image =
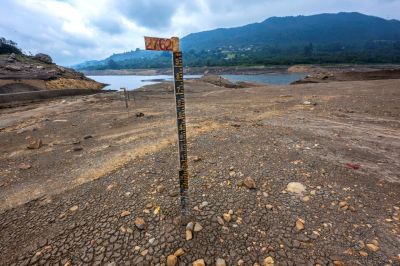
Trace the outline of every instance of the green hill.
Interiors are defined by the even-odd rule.
[[[233,28],[224,28],[189,34],[181,40],[185,64],[189,66],[257,65],[311,63],[400,63],[400,20],[390,20],[358,13],[339,13],[337,14],[323,14],[308,16],[284,17],[273,17],[261,22]],[[137,50],[121,54],[116,54],[104,60],[81,64],[75,67],[79,69],[110,69],[167,67],[171,64],[169,54]]]

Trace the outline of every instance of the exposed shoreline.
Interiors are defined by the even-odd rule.
[[[44,264],[105,264],[111,262],[151,265],[165,262],[166,256],[181,247],[186,252],[178,260],[186,266],[198,258],[204,258],[211,266],[216,256],[223,256],[231,266],[241,258],[252,265],[261,257],[270,256],[279,263],[341,265],[381,265],[400,262],[398,255],[399,240],[400,162],[398,157],[400,124],[399,97],[400,79],[395,80],[351,81],[293,85],[231,88],[197,80],[185,82],[185,87],[190,183],[189,182],[190,209],[194,221],[200,223],[204,229],[194,233],[193,240],[185,241],[185,229],[179,224],[179,191],[176,125],[173,89],[169,83],[154,84],[130,93],[129,110],[125,106],[124,98],[118,93],[107,93],[85,96],[74,96],[0,109],[0,223],[2,230],[0,237],[0,265],[22,264],[39,261]],[[290,182],[300,182],[306,190],[300,194],[292,193],[287,187]],[[254,190],[242,186],[245,177],[251,177],[257,186]],[[140,216],[146,223],[145,229],[137,228],[133,222]],[[217,220],[232,211],[230,222]],[[374,242],[373,248],[365,247]]]

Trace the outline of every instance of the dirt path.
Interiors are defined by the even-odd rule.
[[[136,105],[126,112],[123,101],[117,94],[74,97],[0,110],[0,230],[0,265],[161,265],[165,264],[167,257],[182,247],[185,253],[177,259],[180,265],[187,265],[198,259],[204,259],[207,265],[214,265],[216,258],[223,258],[230,265],[251,265],[273,259],[277,265],[399,265],[400,235],[399,209],[400,205],[400,80],[379,80],[370,81],[259,87],[243,89],[227,89],[194,82],[187,83],[187,111],[190,165],[190,203],[193,220],[202,225],[202,230],[193,233],[193,239],[185,240],[185,228],[179,225],[179,213],[176,140],[173,95],[160,85],[156,86],[161,91],[136,92]],[[291,182],[300,182],[305,191],[295,194],[286,187]],[[44,145],[38,149],[26,149],[30,141],[41,139]],[[256,189],[247,189],[242,181],[249,176],[255,181]],[[144,228],[134,223],[136,218],[144,218]]]

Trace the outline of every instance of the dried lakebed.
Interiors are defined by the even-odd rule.
[[[400,80],[380,80],[375,81],[341,82],[287,86],[269,86],[241,89],[227,89],[200,82],[187,82],[187,113],[190,166],[190,203],[193,224],[186,227],[180,225],[177,171],[177,153],[173,94],[161,85],[147,88],[146,92],[136,91],[128,114],[119,93],[74,97],[0,109],[0,196],[1,208],[0,265],[167,265],[190,265],[194,262],[210,265],[255,265],[399,265],[400,149],[399,118]]]

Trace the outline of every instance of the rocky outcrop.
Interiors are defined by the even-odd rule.
[[[13,54],[5,55],[0,55],[0,93],[6,93],[30,91],[60,89],[101,89],[106,85],[87,78],[84,74],[77,72],[72,69],[59,66],[53,63],[50,56],[43,54],[38,54],[34,56],[18,55]]]
[[[48,64],[52,64],[53,62],[52,63],[52,58],[48,55],[41,53],[39,53],[35,55],[34,58],[44,63]]]

